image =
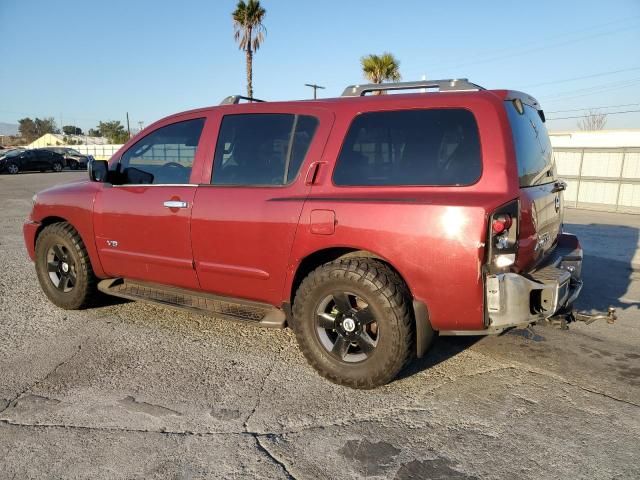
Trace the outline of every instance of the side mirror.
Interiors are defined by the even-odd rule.
[[[106,182],[108,177],[108,162],[103,160],[93,160],[88,163],[87,167],[90,180],[96,182]]]

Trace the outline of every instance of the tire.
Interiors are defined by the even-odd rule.
[[[53,171],[56,172],[60,172],[63,170],[63,166],[62,163],[58,162],[54,162],[52,166]]]
[[[292,326],[300,348],[310,365],[316,369],[320,375],[335,383],[354,388],[369,389],[389,383],[413,357],[415,350],[415,338],[413,313],[409,291],[400,277],[384,263],[375,259],[354,257],[341,259],[320,266],[303,280],[294,299]]]
[[[37,238],[35,251],[36,257],[35,263],[37,276],[42,289],[51,302],[61,308],[69,310],[83,309],[93,304],[99,295],[97,288],[97,279],[94,274],[85,245],[76,230],[69,224],[65,222],[50,225],[44,228]]]
[[[77,161],[73,161],[73,160],[68,162],[69,168],[72,170],[78,170],[79,168],[79,164]]]
[[[6,167],[6,171],[10,174],[15,174],[19,173],[19,169],[18,165],[12,162],[13,163],[9,163]]]

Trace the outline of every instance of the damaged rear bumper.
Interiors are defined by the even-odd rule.
[[[441,332],[441,335],[476,335],[497,334],[514,327],[525,327],[538,321],[546,319],[570,308],[579,295],[583,285],[581,280],[583,252],[576,235],[563,233],[559,236],[557,245],[552,255],[534,271],[526,274],[507,272],[487,276],[485,284],[486,306],[488,324],[486,329],[477,331],[453,331]]]
[[[576,236],[564,233],[559,236],[557,248],[545,263],[529,274],[505,273],[487,276],[486,285],[487,310],[490,330],[503,330],[510,327],[527,325],[550,317],[565,309],[570,308],[579,295],[583,285],[581,280],[583,252]]]

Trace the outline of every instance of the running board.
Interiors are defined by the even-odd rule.
[[[103,280],[98,283],[98,289],[105,294],[132,300],[145,302],[192,312],[213,317],[254,323],[265,328],[284,328],[286,324],[286,316],[284,311],[271,305],[257,302],[229,298],[203,292],[199,292],[180,288],[116,278]]]

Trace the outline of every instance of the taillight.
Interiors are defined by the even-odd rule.
[[[517,248],[518,233],[519,205],[517,200],[516,200],[498,208],[491,216],[489,220],[488,243],[488,262],[490,270],[503,270],[515,263]]]
[[[507,214],[501,214],[493,219],[492,224],[492,229],[494,234],[501,234],[506,231],[512,226],[513,221],[511,215]]]

